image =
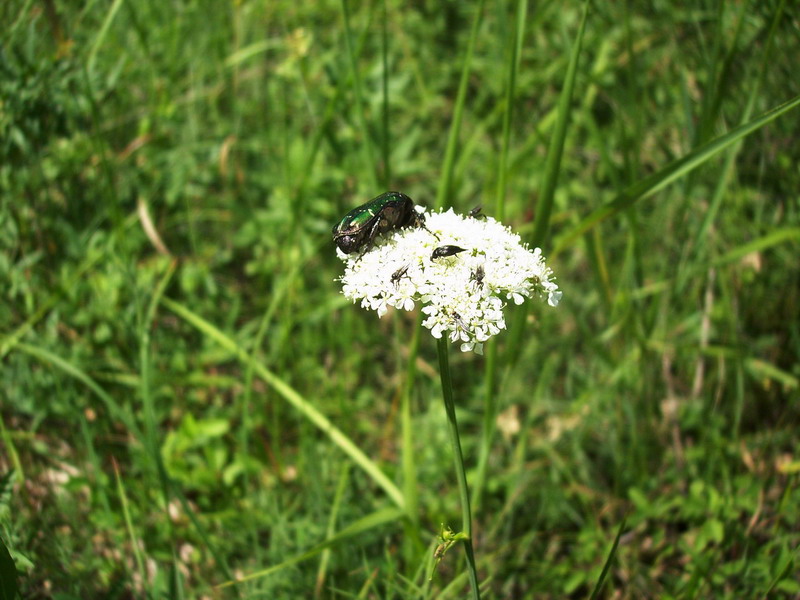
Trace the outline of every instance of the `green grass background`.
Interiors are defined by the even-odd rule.
[[[800,112],[789,107],[758,122],[759,116],[797,97],[800,17],[795,2],[591,2],[582,38],[578,2],[353,2],[91,0],[84,3],[12,0],[0,6],[0,435],[0,538],[15,561],[22,598],[461,598],[468,589],[461,546],[451,548],[429,583],[428,564],[442,523],[458,527],[460,512],[432,339],[408,313],[379,318],[342,299],[330,228],[346,211],[387,189],[402,190],[422,205],[468,210],[479,204],[543,249],[565,294],[560,306],[509,307],[509,327],[483,357],[451,352],[456,403],[473,499],[474,546],[486,598],[798,598],[800,313]],[[602,591],[595,588],[623,518],[625,524]],[[576,56],[571,100],[569,65]]]

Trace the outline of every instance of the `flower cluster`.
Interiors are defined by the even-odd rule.
[[[552,306],[556,306],[561,296],[550,269],[545,264],[539,247],[531,250],[509,229],[490,217],[465,217],[452,211],[428,213],[417,207],[425,217],[425,227],[412,227],[398,230],[375,239],[375,246],[363,255],[336,252],[346,264],[345,273],[341,278],[343,295],[354,301],[360,300],[362,307],[374,310],[382,317],[390,307],[411,311],[420,303],[425,317],[423,324],[438,339],[447,331],[451,342],[461,341],[461,350],[482,353],[483,343],[506,327],[502,309],[508,300],[520,305],[527,296],[540,295]],[[434,257],[434,250],[445,246],[458,247],[440,256]]]

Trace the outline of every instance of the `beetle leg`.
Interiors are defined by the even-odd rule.
[[[372,248],[374,240],[378,233],[379,226],[381,223],[381,219],[376,219],[375,224],[371,228],[369,232],[366,237],[366,242],[362,251],[359,256],[357,260],[359,260]]]
[[[435,237],[438,242],[441,238],[434,232],[429,229],[425,224],[423,220],[419,226],[424,229],[430,233]]]
[[[413,226],[421,228],[427,231],[433,235],[438,241],[440,240],[439,236],[428,228],[425,223],[425,217],[421,214],[416,212],[412,220]]]

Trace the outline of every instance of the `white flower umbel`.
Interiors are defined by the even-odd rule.
[[[420,207],[416,208],[425,215],[425,228],[410,227],[377,237],[374,246],[362,256],[358,253],[346,255],[337,248],[337,254],[347,265],[341,278],[343,295],[354,301],[361,300],[361,306],[377,311],[382,317],[390,307],[411,311],[419,304],[426,317],[422,324],[438,339],[446,332],[452,342],[461,341],[460,350],[482,353],[483,343],[506,327],[502,308],[508,300],[520,305],[526,297],[539,296],[546,299],[549,305],[556,306],[561,296],[550,269],[545,265],[540,248],[530,249],[517,235],[491,217],[465,217],[452,211],[427,213]],[[432,259],[433,250],[446,244],[466,249],[451,256]]]

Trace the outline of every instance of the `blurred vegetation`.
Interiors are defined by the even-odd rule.
[[[0,353],[1,365],[0,538],[15,561],[22,598],[428,598],[463,597],[466,584],[459,545],[448,552],[430,583],[425,572],[442,525],[458,523],[458,503],[431,339],[422,333],[405,438],[399,409],[416,322],[414,315],[375,316],[342,300],[330,228],[346,210],[387,189],[401,189],[422,205],[434,206],[473,20],[479,17],[446,205],[464,212],[479,203],[494,215],[501,195],[505,221],[530,240],[557,109],[582,9],[581,3],[459,2],[111,1],[76,3],[13,0],[0,6]],[[541,244],[565,294],[560,308],[515,309],[496,347],[498,382],[487,474],[474,511],[476,555],[488,598],[583,598],[592,593],[623,517],[628,516],[601,598],[797,598],[799,533],[800,225],[800,111],[791,110],[713,155],[672,183],[615,211],[577,237],[570,235],[587,215],[675,160],[800,94],[795,74],[800,13],[793,2],[596,2],[589,10],[547,239]],[[452,353],[462,439],[474,482],[483,433],[485,360]],[[404,492],[418,490],[418,512],[400,512],[366,467],[314,421],[313,410],[326,416]],[[505,111],[511,110],[507,161],[501,161]],[[236,586],[215,587],[270,567],[274,570]],[[415,468],[400,470],[404,452]]]

